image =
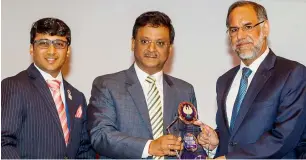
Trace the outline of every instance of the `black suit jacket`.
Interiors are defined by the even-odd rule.
[[[46,158],[50,159],[61,158],[94,158],[95,154],[90,144],[88,133],[86,129],[87,125],[86,109],[87,109],[86,101],[84,95],[64,80],[64,85],[66,101],[68,108],[70,124],[70,136],[69,143],[67,147],[64,141],[64,137],[56,107],[49,89],[46,82],[40,73],[33,64],[26,70],[21,72],[15,76],[4,79],[1,83],[1,158],[12,158],[16,159],[21,158]],[[79,106],[82,108],[82,114],[81,118],[74,117]],[[71,100],[67,94],[70,91],[71,93]]]
[[[228,158],[240,159],[251,158],[296,158],[295,149],[301,137],[305,123],[306,112],[306,71],[305,66],[296,62],[285,59],[277,56],[271,50],[259,67],[252,80],[243,101],[232,132],[229,129],[226,111],[226,99],[233,80],[240,66],[233,68],[220,77],[217,82],[217,98],[218,108],[216,118],[217,130],[219,137],[219,147],[216,156],[220,156],[224,155]]]
[[[305,126],[303,134],[299,143],[296,149],[297,154],[297,158],[302,159],[306,159],[306,126]]]

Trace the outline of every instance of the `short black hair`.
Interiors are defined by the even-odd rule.
[[[238,1],[234,3],[229,7],[226,20],[226,26],[229,27],[229,16],[232,11],[236,8],[249,5],[250,6],[252,6],[255,11],[257,15],[257,17],[259,21],[268,20],[266,9],[261,5],[257,3],[250,1]]]
[[[174,27],[173,26],[170,18],[164,13],[157,11],[150,11],[142,14],[136,19],[133,29],[133,34],[132,32],[133,39],[135,39],[139,28],[148,25],[152,25],[153,27],[157,27],[162,26],[168,28],[169,30],[170,44],[173,44],[175,35]]]
[[[43,18],[33,23],[30,33],[30,43],[33,44],[34,42],[35,37],[37,33],[42,34],[47,34],[53,36],[65,36],[67,40],[68,44],[68,47],[71,43],[71,32],[69,27],[62,20],[55,18]]]

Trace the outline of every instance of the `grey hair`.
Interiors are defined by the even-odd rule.
[[[249,5],[253,7],[253,8],[257,14],[257,17],[259,21],[268,20],[266,9],[261,5],[257,3],[250,1],[238,1],[234,3],[229,7],[226,20],[226,27],[229,27],[229,16],[230,14],[235,8]]]

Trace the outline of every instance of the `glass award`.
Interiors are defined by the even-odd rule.
[[[177,158],[182,159],[204,159],[208,158],[206,153],[202,146],[198,144],[197,136],[201,131],[201,129],[197,126],[193,125],[194,122],[198,120],[198,116],[197,111],[193,104],[189,102],[181,102],[178,107],[178,114],[176,118],[167,128],[168,133],[176,136],[180,136],[182,139],[182,141],[184,148],[181,152],[176,151],[177,153]],[[170,129],[170,128],[175,128],[171,130]]]

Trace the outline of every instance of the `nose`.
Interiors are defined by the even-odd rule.
[[[48,54],[52,54],[51,55],[55,54],[55,50],[56,50],[54,46],[52,45],[54,44],[51,44],[48,49]]]
[[[152,52],[156,51],[156,46],[155,42],[151,41],[153,42],[150,42],[149,47],[149,51]]]
[[[245,31],[242,30],[242,28],[240,28],[237,33],[237,39],[240,40],[238,39],[242,39],[246,38],[246,34],[247,35]]]

